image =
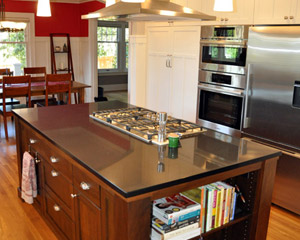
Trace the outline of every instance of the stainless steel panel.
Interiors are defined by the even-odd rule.
[[[212,92],[219,93],[226,95],[241,97],[245,96],[244,95],[244,91],[240,89],[237,89],[231,88],[215,85],[208,84],[202,83],[198,85],[198,87],[199,91],[204,90]]]
[[[201,29],[201,39],[220,39],[235,40],[248,39],[248,34],[249,26],[247,25],[242,25],[238,26],[202,26]],[[235,36],[233,37],[215,37],[214,34],[215,28],[235,28]]]
[[[245,75],[241,75],[224,73],[210,71],[206,71],[200,70],[199,73],[199,83],[201,82],[219,85],[227,87],[230,87],[244,89],[246,88],[246,79]],[[212,75],[214,74],[219,74],[232,77],[231,78],[231,84],[219,83],[212,82]]]
[[[219,124],[208,121],[201,119],[197,118],[196,123],[202,126],[202,127],[217,131],[218,132],[229,135],[239,137],[241,136],[241,131],[236,129],[232,128]]]
[[[249,71],[249,88],[247,92],[248,99],[248,103],[246,115],[248,126],[244,126],[243,131],[249,134],[263,138],[296,148],[300,148],[300,129],[299,125],[300,121],[300,109],[292,106],[294,85],[295,81],[300,80],[300,26],[285,26],[261,27],[251,27],[249,33],[247,63],[252,65]]]
[[[217,64],[209,63],[201,63],[200,65],[200,69],[203,70],[214,71],[218,72],[231,73],[236,74],[245,75],[247,71],[247,68],[238,66],[228,65]]]
[[[189,8],[184,7],[174,3],[170,2],[170,0],[146,0],[142,3],[134,3],[122,2],[118,0],[116,3],[108,7],[103,8],[94,12],[81,16],[82,19],[102,18],[103,19],[110,17],[114,17],[114,20],[127,21],[156,21],[189,20],[216,20],[216,17],[205,14]]]

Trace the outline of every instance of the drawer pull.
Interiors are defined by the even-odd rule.
[[[50,160],[52,163],[56,163],[60,160],[59,159],[53,156],[52,157],[51,155]]]
[[[288,16],[284,16],[284,19],[287,20],[288,18]]]
[[[59,174],[57,171],[53,170],[51,172],[52,177],[57,177]]]
[[[61,209],[56,203],[53,207],[56,212],[60,211]]]
[[[79,195],[76,194],[71,194],[71,198],[75,198]]]
[[[37,140],[30,138],[29,140],[30,144],[34,144],[38,141]]]
[[[82,181],[80,185],[83,191],[84,190],[85,191],[90,189],[90,185],[87,183],[83,182]]]

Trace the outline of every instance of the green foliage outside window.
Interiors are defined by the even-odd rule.
[[[0,32],[0,50],[1,64],[2,64],[11,59],[16,59],[16,63],[17,62],[21,63],[21,68],[24,68],[26,65],[26,50],[25,37],[25,33],[24,31],[20,31],[18,32]]]

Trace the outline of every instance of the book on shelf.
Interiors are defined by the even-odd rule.
[[[234,191],[233,190],[231,205],[231,210],[230,221],[234,220],[235,213],[236,203],[237,197],[237,193]]]
[[[155,229],[153,227],[151,230],[151,240],[183,240],[190,239],[195,237],[200,236],[200,227],[194,229],[190,229],[187,231],[177,235],[169,238],[164,238],[166,237]]]
[[[213,193],[211,201],[212,201],[212,205],[211,222],[211,229],[214,229],[216,224],[217,212],[217,202],[218,194],[218,190],[214,185],[210,184],[210,186],[212,189],[212,193]]]
[[[170,225],[167,224],[162,221],[158,218],[154,217],[152,219],[152,226],[154,226],[162,231],[162,232],[167,233],[178,229],[183,228],[192,224],[197,223],[199,224],[199,216],[195,216],[195,217],[190,218],[183,221],[174,223]]]
[[[214,190],[212,186],[207,185],[205,186],[207,193],[207,208],[206,215],[205,230],[206,232],[211,230],[212,228],[212,214],[213,202],[213,198]]]
[[[196,202],[181,194],[176,194],[171,196],[155,200],[154,199],[153,206],[153,216],[158,218],[168,225],[188,219],[196,216],[200,216],[200,204]]]
[[[155,226],[157,225],[152,225],[152,229],[153,229],[160,234],[162,239],[166,240],[171,239],[178,236],[193,230],[197,229],[199,230],[199,234],[200,236],[199,222],[196,222],[192,224],[186,226],[172,231],[166,232],[157,227]]]
[[[233,190],[233,186],[230,186],[229,184],[219,181],[218,184],[223,186],[224,187],[225,195],[224,193],[225,201],[224,203],[223,201],[223,206],[225,205],[224,217],[223,218],[221,222],[221,225],[225,224],[229,222],[230,209],[231,201],[231,195]]]
[[[205,228],[206,209],[206,205],[207,191],[205,186],[202,186],[197,188],[183,192],[182,193],[182,194],[195,201],[199,203],[200,203],[201,208],[200,215],[200,226],[201,230],[204,230]]]

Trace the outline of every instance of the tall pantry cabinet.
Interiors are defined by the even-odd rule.
[[[200,26],[180,26],[176,27],[158,26],[147,26],[147,40],[148,44],[147,59],[147,76],[146,99],[146,107],[156,111],[163,111],[174,117],[183,119],[194,122],[196,118],[197,92],[199,59],[200,37]]]

